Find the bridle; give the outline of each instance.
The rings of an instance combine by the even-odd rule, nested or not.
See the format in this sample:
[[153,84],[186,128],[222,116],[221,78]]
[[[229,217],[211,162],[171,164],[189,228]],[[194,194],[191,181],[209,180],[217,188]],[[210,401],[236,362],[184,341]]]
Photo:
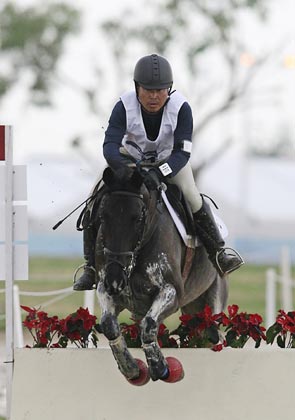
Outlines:
[[[144,201],[143,204],[140,217],[139,217],[137,225],[139,228],[137,233],[138,240],[135,246],[132,250],[120,252],[111,250],[105,246],[105,239],[103,235],[103,228],[101,231],[101,235],[102,251],[100,252],[104,257],[106,262],[105,265],[106,270],[111,264],[118,264],[128,279],[129,279],[134,268],[136,264],[136,259],[141,248],[143,243],[146,219],[146,215],[147,211]],[[102,227],[105,222],[102,216],[105,203],[107,197],[111,195],[126,196],[139,199],[143,201],[143,196],[144,195],[127,191],[112,191],[105,194],[103,198],[100,206],[99,215]]]

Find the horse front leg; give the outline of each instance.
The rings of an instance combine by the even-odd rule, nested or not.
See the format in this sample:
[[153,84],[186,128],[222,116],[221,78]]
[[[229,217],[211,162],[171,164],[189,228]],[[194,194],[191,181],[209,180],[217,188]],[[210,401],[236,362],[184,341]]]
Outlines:
[[140,369],[137,362],[130,353],[127,347],[125,340],[122,335],[117,317],[116,305],[113,297],[106,292],[103,282],[99,282],[97,289],[97,294],[102,314],[100,323],[103,333],[109,341],[110,348],[121,372],[128,380],[138,378],[140,375]]
[[143,348],[149,368],[150,375],[153,381],[160,379],[164,380],[169,377],[169,366],[160,349],[157,339],[158,330],[160,322],[166,317],[173,313],[177,308],[177,296],[175,288],[171,285],[165,284],[160,290],[150,309],[141,322],[141,339]]

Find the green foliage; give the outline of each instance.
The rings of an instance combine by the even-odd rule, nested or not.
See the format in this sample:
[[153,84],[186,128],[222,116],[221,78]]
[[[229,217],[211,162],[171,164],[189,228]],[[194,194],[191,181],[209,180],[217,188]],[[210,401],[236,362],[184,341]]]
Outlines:
[[18,82],[24,76],[26,76],[26,80],[30,80],[28,88],[31,94],[33,101],[39,104],[49,104],[49,92],[53,82],[59,59],[62,55],[66,38],[79,30],[79,15],[77,10],[64,4],[44,4],[37,7],[32,7],[22,8],[9,1],[0,10],[1,44],[0,59],[5,65],[0,71],[0,99],[7,93],[12,86]]

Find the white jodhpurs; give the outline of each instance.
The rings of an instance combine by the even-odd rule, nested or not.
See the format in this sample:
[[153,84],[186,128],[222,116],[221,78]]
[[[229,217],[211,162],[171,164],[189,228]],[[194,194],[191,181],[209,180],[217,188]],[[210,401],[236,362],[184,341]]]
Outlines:
[[202,198],[195,183],[191,166],[189,162],[173,177],[169,179],[169,183],[177,185],[180,189],[184,195],[190,206],[193,213],[196,213],[202,206]]

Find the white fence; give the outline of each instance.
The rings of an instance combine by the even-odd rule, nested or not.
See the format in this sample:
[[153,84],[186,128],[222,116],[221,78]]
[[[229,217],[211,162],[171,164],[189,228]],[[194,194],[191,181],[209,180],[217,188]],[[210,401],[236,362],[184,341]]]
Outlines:
[[285,311],[289,311],[293,310],[293,288],[295,288],[295,280],[292,279],[290,249],[287,247],[283,247],[281,254],[281,260],[280,275],[272,268],[268,269],[266,273],[266,293],[265,297],[266,303],[266,326],[267,328],[275,322],[277,310],[276,301],[277,303],[277,285],[280,286],[279,307]]

